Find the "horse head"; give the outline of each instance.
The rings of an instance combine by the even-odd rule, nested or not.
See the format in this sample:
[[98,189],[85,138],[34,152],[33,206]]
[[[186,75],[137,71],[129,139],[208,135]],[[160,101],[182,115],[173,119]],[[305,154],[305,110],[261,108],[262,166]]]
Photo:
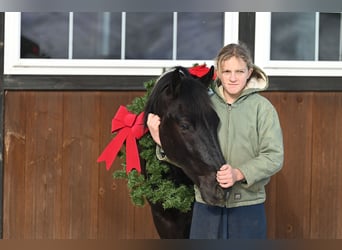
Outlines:
[[209,204],[215,205],[221,203],[226,198],[227,190],[223,190],[218,184],[216,180],[216,172],[225,162],[224,158],[221,151],[217,136],[217,130],[219,123],[219,118],[213,108],[208,91],[208,87],[212,80],[215,68],[211,67],[208,73],[201,77],[193,77],[185,67],[176,67],[160,76],[152,90],[145,107],[145,125],[147,120],[147,114],[152,113],[157,114],[161,119],[159,130],[160,140],[164,151],[168,158],[177,166],[199,187],[203,200]]

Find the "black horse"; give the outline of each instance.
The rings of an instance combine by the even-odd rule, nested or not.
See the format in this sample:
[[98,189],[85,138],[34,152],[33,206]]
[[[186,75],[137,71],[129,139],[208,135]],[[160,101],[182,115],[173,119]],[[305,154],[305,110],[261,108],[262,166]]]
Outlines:
[[[161,118],[160,129],[160,138],[163,149],[167,157],[175,165],[169,164],[170,172],[167,178],[171,179],[177,183],[193,186],[194,183],[199,187],[202,197],[208,204],[214,205],[219,203],[227,197],[228,193],[219,186],[216,180],[216,173],[219,167],[223,165],[225,161],[221,151],[217,136],[217,130],[219,123],[219,119],[213,108],[208,91],[208,87],[212,80],[215,68],[211,67],[208,73],[201,77],[193,77],[185,67],[176,67],[171,70],[163,74],[156,82],[148,98],[145,108],[145,126],[148,113],[152,113],[156,114]],[[175,209],[164,209],[160,203],[154,204],[150,203],[155,226],[161,238],[188,238],[190,227],[192,211],[185,213],[179,211]]]

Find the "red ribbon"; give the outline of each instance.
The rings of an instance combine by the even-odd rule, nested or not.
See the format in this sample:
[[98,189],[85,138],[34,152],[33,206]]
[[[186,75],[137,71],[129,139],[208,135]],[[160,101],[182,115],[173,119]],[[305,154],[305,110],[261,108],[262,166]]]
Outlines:
[[121,147],[126,140],[126,173],[130,172],[134,168],[139,172],[141,172],[139,153],[137,148],[136,139],[140,139],[148,130],[148,129],[144,127],[144,119],[143,121],[144,114],[143,112],[138,115],[129,112],[126,107],[120,106],[117,112],[112,120],[112,133],[118,132],[116,136],[107,146],[101,154],[97,160],[97,162],[106,161],[106,169],[109,170],[119,151]]
[[[196,76],[200,78],[201,77],[205,75],[209,72],[210,68],[205,65],[207,64],[204,64],[200,65],[194,66],[190,68],[189,69],[190,74]],[[216,72],[215,72],[212,79],[215,80],[216,78]]]

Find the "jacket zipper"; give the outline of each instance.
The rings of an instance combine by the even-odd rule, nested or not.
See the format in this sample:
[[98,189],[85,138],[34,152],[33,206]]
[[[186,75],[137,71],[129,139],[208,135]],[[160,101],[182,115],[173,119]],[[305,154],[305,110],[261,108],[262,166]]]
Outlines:
[[[227,103],[227,108],[228,112],[227,119],[228,126],[226,127],[228,128],[227,133],[229,134],[230,121],[230,117],[232,108],[232,104]],[[224,206],[227,207],[228,207],[228,203],[229,197],[231,194],[231,189],[230,191],[226,193],[225,201]],[[229,142],[227,145],[227,152],[230,152],[230,149],[228,148]],[[228,135],[227,135],[228,137],[230,136]],[[229,163],[228,161],[227,163]],[[229,159],[229,156],[228,157]]]

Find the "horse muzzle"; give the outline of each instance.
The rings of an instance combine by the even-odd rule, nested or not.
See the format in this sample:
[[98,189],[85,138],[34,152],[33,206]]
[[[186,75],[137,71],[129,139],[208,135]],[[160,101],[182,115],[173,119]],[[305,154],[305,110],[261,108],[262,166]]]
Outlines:
[[229,197],[231,188],[223,188],[217,183],[216,179],[210,177],[208,181],[208,177],[204,177],[200,182],[199,188],[201,195],[202,198],[207,204],[212,205],[216,205],[221,206],[225,205],[225,204]]

